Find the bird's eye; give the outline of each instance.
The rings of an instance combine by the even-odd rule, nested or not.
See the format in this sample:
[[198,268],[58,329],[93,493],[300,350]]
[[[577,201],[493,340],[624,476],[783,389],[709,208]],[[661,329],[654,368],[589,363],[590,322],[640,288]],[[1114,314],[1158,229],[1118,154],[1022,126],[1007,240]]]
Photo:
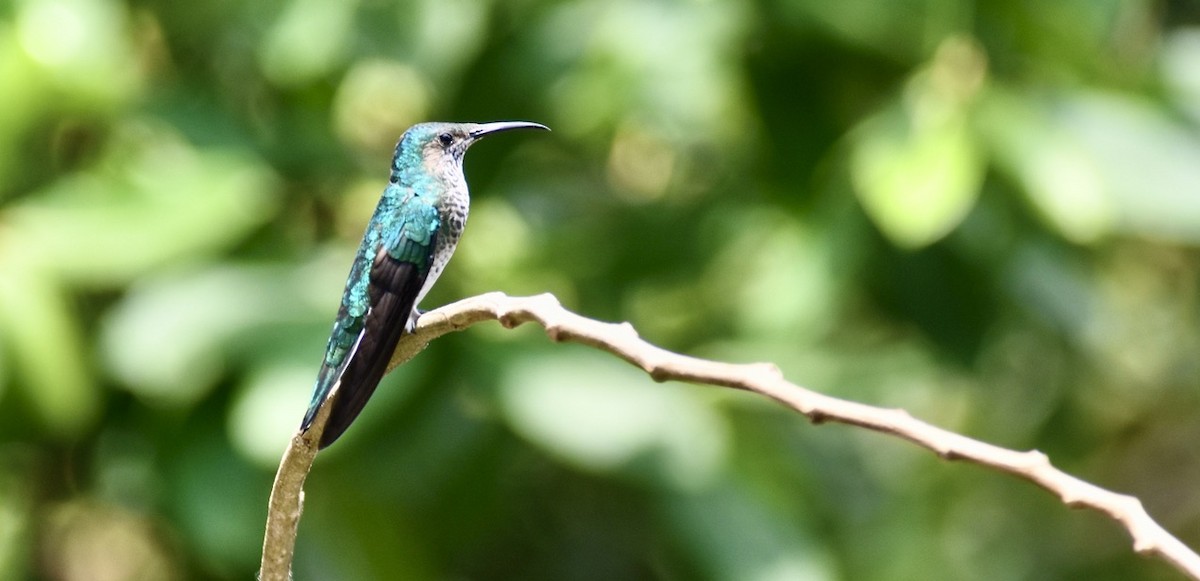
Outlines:
[[448,133],[441,133],[438,138],[441,144],[446,147],[450,146],[453,142],[453,136]]

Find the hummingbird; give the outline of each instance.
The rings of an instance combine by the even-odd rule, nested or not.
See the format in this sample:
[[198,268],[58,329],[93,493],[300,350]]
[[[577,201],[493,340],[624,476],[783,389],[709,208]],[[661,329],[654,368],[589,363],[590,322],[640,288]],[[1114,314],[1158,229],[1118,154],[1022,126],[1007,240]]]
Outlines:
[[463,170],[464,154],[471,145],[489,134],[516,129],[549,129],[541,124],[522,121],[504,121],[488,123],[423,123],[412,126],[401,137],[395,149],[389,181],[368,224],[353,263],[301,430],[307,432],[323,402],[333,393],[335,398],[318,447],[322,449],[333,443],[357,417],[376,388],[403,333],[413,331],[420,313],[417,306],[435,283],[451,257],[462,234],[468,217],[469,197]]

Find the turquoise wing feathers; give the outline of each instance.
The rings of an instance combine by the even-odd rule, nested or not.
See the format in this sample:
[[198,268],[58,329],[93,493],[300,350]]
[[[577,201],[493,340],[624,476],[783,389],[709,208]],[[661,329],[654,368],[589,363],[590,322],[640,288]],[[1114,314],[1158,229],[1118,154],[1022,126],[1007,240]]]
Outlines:
[[409,195],[392,209],[385,197],[373,218],[353,266],[302,429],[308,429],[322,403],[330,394],[337,383],[341,383],[321,440],[321,448],[337,439],[357,416],[377,386],[405,327],[431,267],[441,222],[436,208],[418,196]]

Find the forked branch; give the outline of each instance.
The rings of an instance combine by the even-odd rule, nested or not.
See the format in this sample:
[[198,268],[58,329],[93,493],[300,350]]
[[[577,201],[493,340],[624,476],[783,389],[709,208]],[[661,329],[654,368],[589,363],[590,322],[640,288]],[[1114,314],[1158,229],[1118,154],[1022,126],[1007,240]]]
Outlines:
[[[433,339],[483,321],[496,320],[509,329],[530,321],[543,327],[551,340],[577,342],[611,353],[644,370],[656,381],[672,380],[740,389],[767,396],[807,416],[813,423],[834,422],[853,425],[903,438],[950,460],[962,460],[1005,472],[1029,481],[1058,496],[1065,506],[1095,510],[1120,523],[1130,533],[1137,554],[1160,557],[1194,580],[1200,581],[1200,557],[1151,518],[1137,498],[1109,491],[1072,476],[1054,467],[1045,455],[1036,451],[1016,451],[989,444],[919,421],[902,409],[885,409],[826,396],[786,381],[776,366],[767,363],[735,364],[715,362],[673,353],[642,340],[631,325],[602,323],[565,310],[551,294],[512,298],[501,293],[488,293],[448,305],[421,316],[415,332],[402,338],[389,365],[389,371],[419,353]],[[316,453],[316,444],[329,412],[322,408],[310,432],[294,436],[284,456],[272,491],[260,578],[264,581],[288,581],[294,544],[302,503],[302,487]]]

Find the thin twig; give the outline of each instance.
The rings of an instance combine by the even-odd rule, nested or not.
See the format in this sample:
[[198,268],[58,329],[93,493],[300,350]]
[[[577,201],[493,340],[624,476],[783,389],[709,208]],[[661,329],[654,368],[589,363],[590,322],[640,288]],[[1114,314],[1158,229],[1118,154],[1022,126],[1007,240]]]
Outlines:
[[[509,297],[501,293],[489,293],[457,302],[422,315],[414,333],[403,337],[389,365],[389,371],[419,353],[433,339],[483,321],[496,320],[509,329],[530,321],[543,327],[551,340],[581,343],[614,354],[648,373],[657,382],[672,380],[740,389],[767,396],[807,416],[813,423],[836,422],[861,427],[906,439],[949,460],[962,460],[1005,472],[1029,481],[1055,494],[1068,507],[1093,509],[1120,523],[1130,533],[1136,553],[1161,558],[1195,581],[1200,581],[1200,557],[1151,518],[1137,498],[1112,492],[1065,473],[1053,466],[1045,455],[1037,451],[1017,451],[995,446],[922,422],[901,409],[886,409],[826,396],[786,381],[776,366],[764,363],[732,364],[709,361],[669,352],[642,340],[631,325],[602,323],[565,310],[551,294],[528,297]],[[309,433],[295,435],[285,455],[273,488],[260,578],[264,581],[286,581],[290,576],[290,565],[301,508],[303,483],[311,465],[328,410],[322,409]]]

